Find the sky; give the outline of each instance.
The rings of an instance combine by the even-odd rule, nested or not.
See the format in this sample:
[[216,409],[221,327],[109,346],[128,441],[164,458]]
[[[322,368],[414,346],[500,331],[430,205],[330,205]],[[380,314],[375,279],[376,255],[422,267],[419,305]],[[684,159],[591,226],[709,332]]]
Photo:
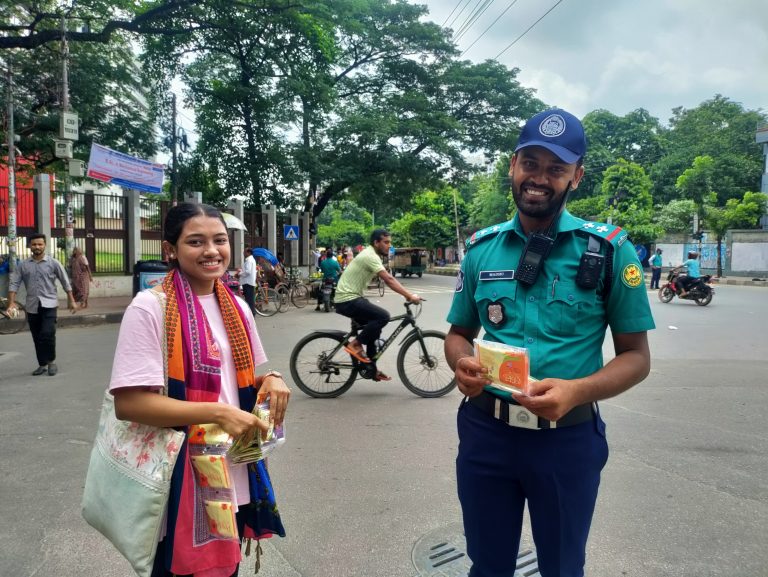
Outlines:
[[[638,108],[644,108],[666,125],[675,107],[693,108],[718,94],[740,103],[747,109],[768,112],[768,0],[560,0],[489,0],[408,0],[412,3],[427,5],[430,13],[427,19],[453,29],[456,35],[464,29],[457,41],[459,49],[465,52],[462,58],[477,62],[495,58],[551,8],[557,6],[497,59],[506,66],[520,68],[518,79],[523,86],[536,89],[536,95],[547,104],[563,108],[580,117],[595,109],[604,109],[620,116]],[[473,12],[487,4],[487,8],[470,26],[466,26]]]

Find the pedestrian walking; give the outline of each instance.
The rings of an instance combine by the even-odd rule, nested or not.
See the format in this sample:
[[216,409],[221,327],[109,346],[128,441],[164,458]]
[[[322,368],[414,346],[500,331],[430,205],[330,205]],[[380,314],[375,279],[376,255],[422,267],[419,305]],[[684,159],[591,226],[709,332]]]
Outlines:
[[[448,318],[451,328],[445,343],[446,358],[455,371],[458,387],[465,396],[458,413],[457,487],[463,515],[471,577],[497,577],[514,575],[526,502],[542,577],[583,577],[585,550],[602,470],[609,455],[604,426],[596,402],[617,395],[643,380],[651,369],[646,330],[654,328],[640,263],[626,233],[616,226],[584,221],[563,210],[568,192],[582,180],[586,141],[580,120],[562,109],[552,109],[533,116],[524,126],[511,161],[509,175],[517,214],[511,221],[483,229],[469,239]],[[540,380],[528,384],[528,395],[503,391],[494,387],[473,353],[473,340],[483,328],[484,339],[528,349],[531,376]],[[606,327],[610,326],[616,356],[603,367],[602,348]]]
[[38,366],[31,374],[35,376],[43,375],[54,376],[59,371],[56,362],[56,330],[58,303],[56,280],[58,280],[67,295],[68,308],[72,313],[76,312],[77,307],[70,282],[62,264],[45,253],[47,237],[43,234],[38,233],[30,236],[28,245],[32,256],[20,262],[15,272],[10,276],[7,311],[11,314],[16,310],[16,295],[22,283],[26,288],[25,306],[29,328],[34,342]]
[[[255,404],[269,397],[271,418],[274,424],[282,424],[291,392],[278,372],[269,370],[256,377],[255,369],[267,361],[252,317],[241,298],[235,296],[220,280],[230,261],[230,249],[226,226],[218,209],[203,204],[181,203],[169,210],[164,224],[163,247],[170,256],[170,271],[160,286],[138,293],[127,309],[121,324],[109,389],[114,395],[117,418],[155,426],[181,428],[187,435],[174,469],[165,527],[156,551],[152,577],[191,575],[235,576],[239,570],[241,539],[285,534],[275,501],[275,495],[264,460],[249,465],[218,461],[214,476],[190,455],[190,447],[200,441],[191,437],[194,425],[214,423],[233,437],[256,430],[267,431],[270,425],[251,412]],[[237,511],[235,535],[224,535],[216,521],[219,508]],[[167,367],[167,396],[157,394],[163,387],[164,363]],[[211,486],[226,488],[218,493],[211,493]],[[167,342],[167,358],[163,359],[163,342]],[[216,510],[209,508],[215,495]]]
[[650,260],[652,276],[651,275],[650,290],[659,289],[659,285],[662,268],[662,249],[657,248],[653,257]]
[[81,248],[76,246],[73,250],[72,255],[70,258],[69,267],[72,276],[71,281],[75,301],[80,309],[88,308],[88,301],[90,284],[93,279],[91,270],[87,259],[83,253]]
[[252,254],[252,249],[247,247],[244,251],[244,261],[242,270],[238,274],[243,293],[243,297],[252,314],[256,315],[255,304],[255,291],[257,279],[257,268],[255,259]]

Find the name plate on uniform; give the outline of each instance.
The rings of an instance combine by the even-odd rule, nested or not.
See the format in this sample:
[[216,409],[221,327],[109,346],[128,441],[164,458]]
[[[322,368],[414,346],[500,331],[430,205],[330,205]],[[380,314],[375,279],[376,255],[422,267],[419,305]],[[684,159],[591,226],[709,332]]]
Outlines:
[[479,281],[505,280],[514,280],[514,270],[499,270],[497,271],[481,271],[479,275]]

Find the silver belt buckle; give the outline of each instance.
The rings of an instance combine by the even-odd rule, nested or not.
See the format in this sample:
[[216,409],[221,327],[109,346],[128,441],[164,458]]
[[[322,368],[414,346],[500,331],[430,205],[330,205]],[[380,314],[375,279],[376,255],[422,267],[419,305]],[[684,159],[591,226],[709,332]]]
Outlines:
[[[537,430],[539,429],[538,422],[538,416],[526,408],[520,405],[508,404],[509,411],[508,414],[508,425],[516,427]],[[500,413],[500,399],[496,399],[495,413],[497,418]]]

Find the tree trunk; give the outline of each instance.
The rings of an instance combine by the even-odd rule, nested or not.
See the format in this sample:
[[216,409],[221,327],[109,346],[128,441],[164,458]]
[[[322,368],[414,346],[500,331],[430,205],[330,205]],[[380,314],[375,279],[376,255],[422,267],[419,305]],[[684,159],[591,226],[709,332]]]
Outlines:
[[717,240],[717,276],[718,278],[722,277],[722,237],[718,235]]

